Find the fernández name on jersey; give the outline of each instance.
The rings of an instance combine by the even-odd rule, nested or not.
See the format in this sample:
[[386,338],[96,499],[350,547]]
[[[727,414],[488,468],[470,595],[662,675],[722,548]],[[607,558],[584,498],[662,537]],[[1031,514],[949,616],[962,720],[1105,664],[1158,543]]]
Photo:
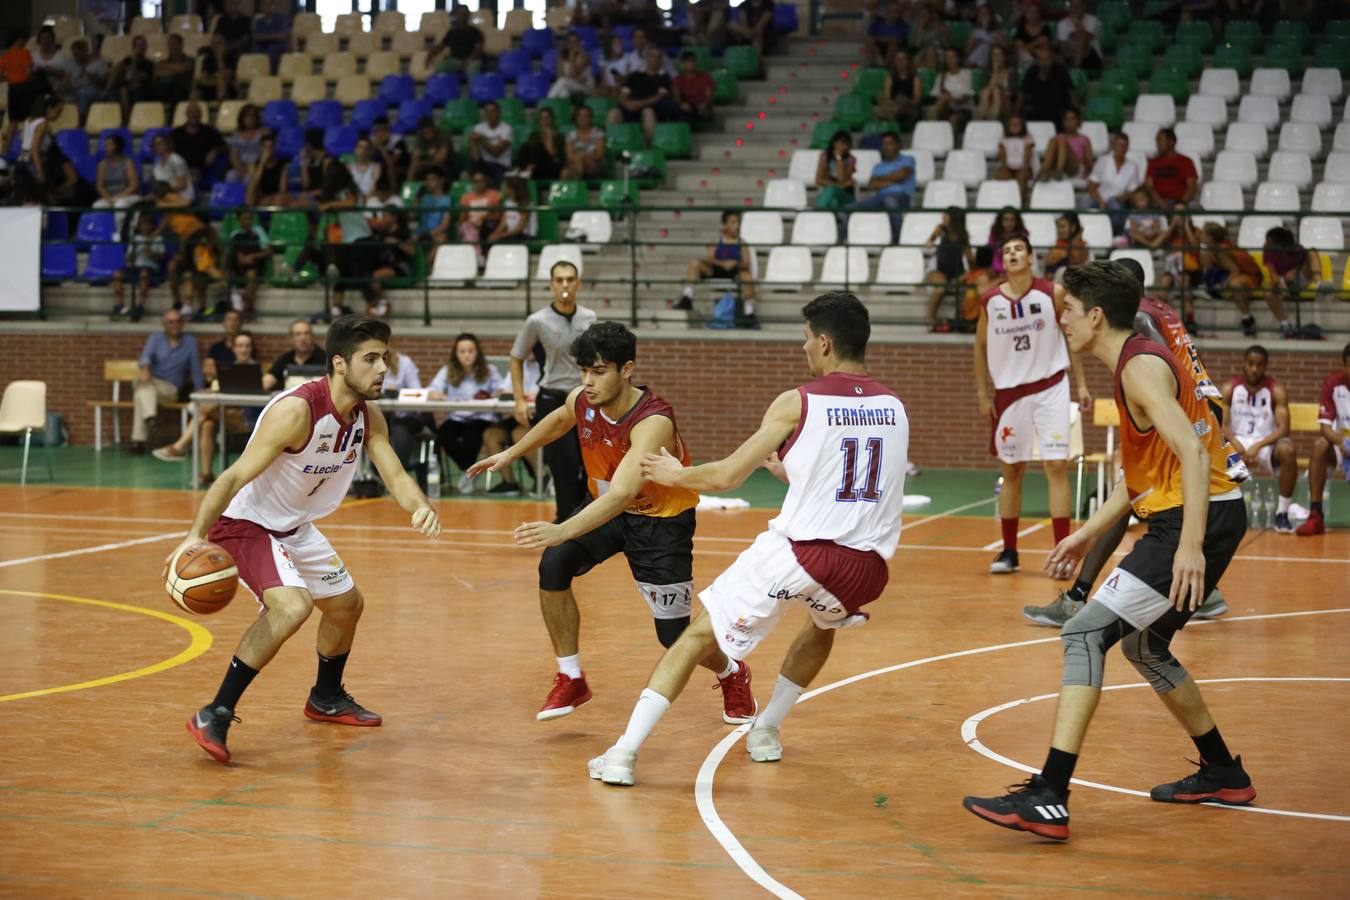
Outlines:
[[897,422],[894,408],[838,407],[830,407],[825,410],[827,426],[852,427],[873,427],[882,425],[895,426]]

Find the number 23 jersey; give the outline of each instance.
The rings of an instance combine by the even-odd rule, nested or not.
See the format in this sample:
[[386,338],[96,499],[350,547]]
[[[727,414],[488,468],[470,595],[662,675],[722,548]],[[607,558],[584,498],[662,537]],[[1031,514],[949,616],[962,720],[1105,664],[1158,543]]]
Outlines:
[[1055,375],[1070,366],[1067,347],[1057,321],[1053,282],[1038,278],[1033,280],[1031,287],[1020,298],[1011,298],[1004,293],[1001,285],[990,290],[982,298],[987,316],[986,355],[989,372],[996,388],[1008,389],[1040,381]]
[[769,523],[769,528],[794,541],[827,540],[860,551],[874,551],[887,560],[893,555],[900,535],[909,433],[905,406],[890,389],[867,376],[836,372],[797,388],[802,403],[800,423],[779,451],[790,483],[780,514]]

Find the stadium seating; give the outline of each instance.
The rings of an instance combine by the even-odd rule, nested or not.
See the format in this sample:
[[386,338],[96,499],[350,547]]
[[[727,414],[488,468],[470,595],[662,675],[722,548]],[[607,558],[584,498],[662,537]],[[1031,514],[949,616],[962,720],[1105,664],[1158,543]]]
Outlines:
[[796,210],[807,208],[806,189],[804,183],[793,178],[771,180],[766,183],[763,207]]
[[791,285],[795,288],[811,282],[813,270],[810,248],[802,246],[777,246],[770,249],[761,283],[767,287]]
[[924,283],[926,276],[924,258],[921,250],[911,247],[887,247],[882,252],[879,258],[874,284],[880,287],[891,286],[911,286]]
[[828,212],[813,212],[801,212],[794,220],[791,238],[791,244],[819,247],[835,244],[838,238],[835,215]]
[[745,242],[753,246],[769,246],[783,244],[784,234],[782,217],[777,213],[757,210],[745,212],[742,216],[740,235]]
[[[833,246],[826,251],[817,283],[821,287],[855,286],[868,283],[870,266],[866,249],[859,246]],[[855,214],[854,218],[867,214]],[[851,240],[850,243],[862,243]]]

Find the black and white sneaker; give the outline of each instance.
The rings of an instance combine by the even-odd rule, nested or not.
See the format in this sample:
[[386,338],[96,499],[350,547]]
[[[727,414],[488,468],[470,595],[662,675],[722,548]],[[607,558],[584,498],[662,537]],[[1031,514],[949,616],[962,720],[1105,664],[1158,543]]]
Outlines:
[[1019,566],[1018,552],[1014,550],[1005,550],[1001,551],[990,565],[989,570],[990,574],[1009,574],[1018,570]]
[[1243,768],[1240,755],[1229,766],[1222,766],[1200,761],[1198,772],[1179,780],[1154,787],[1150,792],[1150,798],[1155,801],[1173,803],[1187,803],[1216,802],[1228,805],[1245,805],[1255,799],[1256,793],[1249,776]]
[[227,736],[231,723],[241,721],[229,708],[221,706],[202,708],[187,721],[186,728],[193,738],[208,754],[221,763],[228,763],[232,755],[227,747]]
[[985,798],[969,796],[963,800],[964,808],[987,821],[1005,828],[1024,831],[1055,840],[1067,840],[1069,836],[1068,792],[1061,798],[1038,773],[1024,783],[1014,786],[1008,794],[999,797]]

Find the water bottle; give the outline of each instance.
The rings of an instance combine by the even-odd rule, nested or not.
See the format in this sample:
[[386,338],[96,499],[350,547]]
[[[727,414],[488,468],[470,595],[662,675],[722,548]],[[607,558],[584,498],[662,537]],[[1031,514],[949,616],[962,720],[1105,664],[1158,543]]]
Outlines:
[[1343,441],[1341,460],[1341,466],[1346,480],[1350,483],[1350,437],[1346,437]]
[[441,481],[440,462],[438,454],[433,453],[428,463],[427,484],[427,494],[428,498],[434,501],[438,501],[441,496]]
[[1249,527],[1255,527],[1254,512],[1253,484],[1249,481],[1245,481],[1240,484],[1240,490],[1246,513],[1246,517]]
[[994,518],[997,523],[1000,519],[1000,512],[999,499],[1004,480],[1001,475],[997,478],[994,493]]

